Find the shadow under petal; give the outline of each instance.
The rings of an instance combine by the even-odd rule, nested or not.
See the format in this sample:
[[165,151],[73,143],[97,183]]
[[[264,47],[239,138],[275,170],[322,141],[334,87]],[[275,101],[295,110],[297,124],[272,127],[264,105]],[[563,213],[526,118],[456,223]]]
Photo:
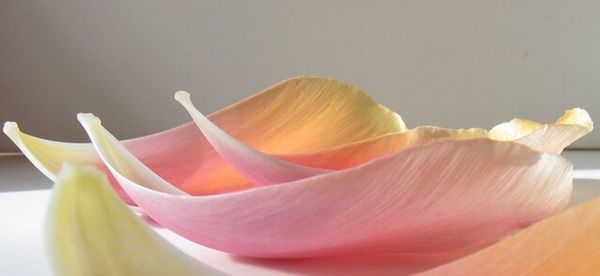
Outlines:
[[299,259],[261,259],[237,256],[230,255],[232,261],[234,262],[267,268],[270,270],[277,271],[299,275],[408,275],[423,271],[449,262],[477,251],[477,249],[469,249],[471,250],[456,251],[447,253],[431,254],[406,254],[392,253],[362,254],[323,258]]

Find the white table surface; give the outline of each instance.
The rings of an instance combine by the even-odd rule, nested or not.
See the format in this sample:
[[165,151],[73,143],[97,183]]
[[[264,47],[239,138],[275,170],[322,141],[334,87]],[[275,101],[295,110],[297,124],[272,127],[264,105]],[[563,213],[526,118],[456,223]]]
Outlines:
[[[34,168],[23,156],[0,157],[0,275],[45,275],[50,274],[43,243],[42,236],[44,217],[52,183]],[[164,229],[156,229],[159,233],[189,254],[225,272],[236,275],[366,275],[399,275],[419,271],[452,260],[453,256],[444,255],[434,256],[394,255],[369,255],[320,259],[288,260],[261,260],[237,257],[195,244]],[[570,151],[563,154],[575,164],[575,173],[574,189],[570,206],[600,195],[600,151]]]

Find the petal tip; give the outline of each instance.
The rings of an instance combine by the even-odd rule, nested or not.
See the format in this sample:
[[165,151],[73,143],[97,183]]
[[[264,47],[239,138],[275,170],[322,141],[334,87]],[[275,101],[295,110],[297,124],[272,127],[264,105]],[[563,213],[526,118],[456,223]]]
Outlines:
[[5,121],[3,128],[3,132],[12,139],[13,139],[18,132],[20,132],[19,128],[17,123],[12,121],[7,121],[6,123]]
[[182,90],[175,92],[174,99],[177,101],[183,104],[185,102],[189,102],[190,100],[190,93]]
[[81,124],[86,125],[93,124],[91,123],[101,124],[101,120],[98,117],[91,113],[78,113],[77,115],[77,119],[79,120]]
[[572,124],[579,125],[585,128],[586,130],[591,131],[593,130],[593,122],[588,112],[582,108],[578,107],[571,109],[567,110],[561,118],[559,118],[558,123],[563,124]]

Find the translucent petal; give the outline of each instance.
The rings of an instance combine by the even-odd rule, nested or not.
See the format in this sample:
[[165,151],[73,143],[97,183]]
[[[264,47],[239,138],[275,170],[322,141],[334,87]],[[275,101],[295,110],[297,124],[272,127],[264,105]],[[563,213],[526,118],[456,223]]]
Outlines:
[[196,109],[190,99],[189,93],[180,91],[175,94],[175,99],[185,107],[192,117],[194,121],[205,137],[208,141],[219,154],[223,158],[239,172],[254,184],[259,185],[268,185],[291,181],[330,172],[330,170],[309,167],[290,162],[274,157],[268,155],[254,149],[232,137],[214,124],[200,112]]
[[46,228],[47,248],[55,275],[225,275],[189,257],[164,240],[123,204],[108,184],[105,175],[97,170],[66,165],[58,177],[47,215]]
[[412,148],[351,168],[285,183],[225,194],[201,196],[175,195],[152,190],[153,183],[141,181],[134,171],[121,169],[123,165],[113,164],[111,160],[133,161],[127,158],[103,156],[109,152],[113,155],[126,155],[125,148],[118,146],[118,141],[98,124],[95,131],[89,132],[95,145],[118,181],[143,211],[161,225],[195,242],[224,251],[247,256],[262,257],[292,258],[342,254],[359,251],[435,252],[479,246],[496,240],[510,232],[557,212],[567,203],[571,190],[572,168],[569,162],[559,156],[537,152],[516,143],[494,141],[489,139],[447,140]]
[[[316,151],[382,135],[388,133],[405,131],[406,128],[399,115],[376,103],[358,88],[332,79],[315,77],[298,77],[281,82],[255,95],[208,116],[211,121],[236,139],[262,152],[269,154],[291,154]],[[193,194],[210,194],[242,189],[253,186],[218,155],[193,123],[188,123],[169,130],[144,137],[123,141],[124,146],[134,155],[153,171],[186,192]],[[53,180],[65,160],[77,164],[89,165],[105,169],[91,144],[65,143],[50,141],[30,136],[19,131],[15,123],[7,123],[3,129],[13,141],[27,156],[35,166]]]

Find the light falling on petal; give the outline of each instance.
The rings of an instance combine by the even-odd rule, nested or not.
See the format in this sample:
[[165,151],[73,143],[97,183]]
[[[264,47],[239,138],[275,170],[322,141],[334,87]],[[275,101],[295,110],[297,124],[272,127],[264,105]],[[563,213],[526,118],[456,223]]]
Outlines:
[[[4,132],[15,144],[32,163],[36,168],[52,181],[55,181],[57,176],[61,170],[63,162],[67,162],[84,166],[91,166],[106,172],[108,176],[112,176],[104,164],[99,158],[95,150],[91,144],[77,143],[69,143],[52,141],[39,138],[21,132],[16,122],[5,122],[3,129]],[[127,194],[123,191],[113,178],[111,183],[121,198],[129,204],[134,204]]]
[[224,159],[240,173],[254,184],[259,185],[268,185],[291,181],[330,172],[330,170],[321,169],[304,166],[273,157],[269,156],[246,145],[235,139],[215,125],[199,111],[194,106],[190,98],[190,94],[184,91],[180,91],[175,94],[175,99],[184,106],[191,116],[208,141],[219,154]]
[[[208,117],[214,124],[239,141],[267,154],[297,154],[312,152],[387,134],[406,131],[406,127],[399,115],[376,103],[367,95],[357,87],[328,78],[312,77],[298,77],[283,81],[252,96],[213,114]],[[220,193],[252,187],[252,184],[236,171],[216,153],[195,125],[191,122],[172,129],[147,136],[123,141],[123,145],[136,157],[158,175],[191,195]],[[106,170],[91,144],[63,143],[36,138],[20,132],[14,123],[9,123],[4,127],[5,132],[37,168],[53,180],[64,160],[76,164],[95,166],[100,169]]]
[[66,165],[57,179],[46,220],[46,229],[47,249],[54,273],[58,275],[224,275],[224,274],[197,261],[186,255],[163,239],[123,204],[108,184],[105,175],[97,170]]
[[183,195],[187,194],[176,187],[165,181],[156,174],[137,159],[113,136],[109,134],[101,135],[96,135],[95,132],[106,132],[102,126],[100,119],[89,113],[81,113],[76,116],[87,133],[100,156],[105,164],[111,164],[112,167],[116,167],[120,171],[127,171],[130,178],[139,183],[145,183],[146,186],[154,190],[166,193]]
[[8,136],[23,153],[45,176],[54,181],[61,170],[62,165],[62,161],[68,161],[74,163],[91,166],[95,165],[103,162],[97,162],[96,153],[92,147],[85,144],[57,142],[38,138],[21,132],[16,122],[5,122],[3,129],[4,133]]
[[448,129],[429,126],[419,127],[404,132],[387,134],[376,138],[363,140],[332,148],[304,154],[286,155],[282,155],[277,157],[300,164],[316,167],[339,170],[353,167],[375,159],[387,156],[409,148],[449,139],[456,140],[464,140],[487,137],[487,131],[483,129],[471,128],[473,129]]
[[596,198],[540,222],[481,251],[451,263],[426,272],[420,275],[550,275],[598,275],[600,271],[600,222],[600,198]]
[[[557,212],[566,205],[571,191],[571,164],[560,156],[537,152],[519,144],[482,139],[459,141],[448,140],[408,149],[387,157],[378,159],[357,167],[285,183],[225,194],[201,196],[172,195],[154,190],[129,170],[122,170],[123,164],[113,164],[111,160],[135,161],[118,156],[127,154],[122,149],[116,150],[119,142],[115,139],[91,137],[101,154],[110,153],[117,156],[104,159],[118,181],[143,211],[161,225],[197,243],[224,251],[245,256],[279,258],[295,258],[345,254],[358,251],[435,252],[480,246],[495,241],[504,235]],[[87,134],[107,137],[111,134],[104,130]]]
[[490,130],[490,138],[507,141],[514,141],[521,144],[526,145],[536,150],[551,153],[559,154],[568,146],[593,130],[593,123],[589,115],[584,109],[579,108],[575,108],[566,111],[564,115],[558,119],[555,123],[543,125],[532,121],[520,119],[514,119],[510,122],[502,123]]

